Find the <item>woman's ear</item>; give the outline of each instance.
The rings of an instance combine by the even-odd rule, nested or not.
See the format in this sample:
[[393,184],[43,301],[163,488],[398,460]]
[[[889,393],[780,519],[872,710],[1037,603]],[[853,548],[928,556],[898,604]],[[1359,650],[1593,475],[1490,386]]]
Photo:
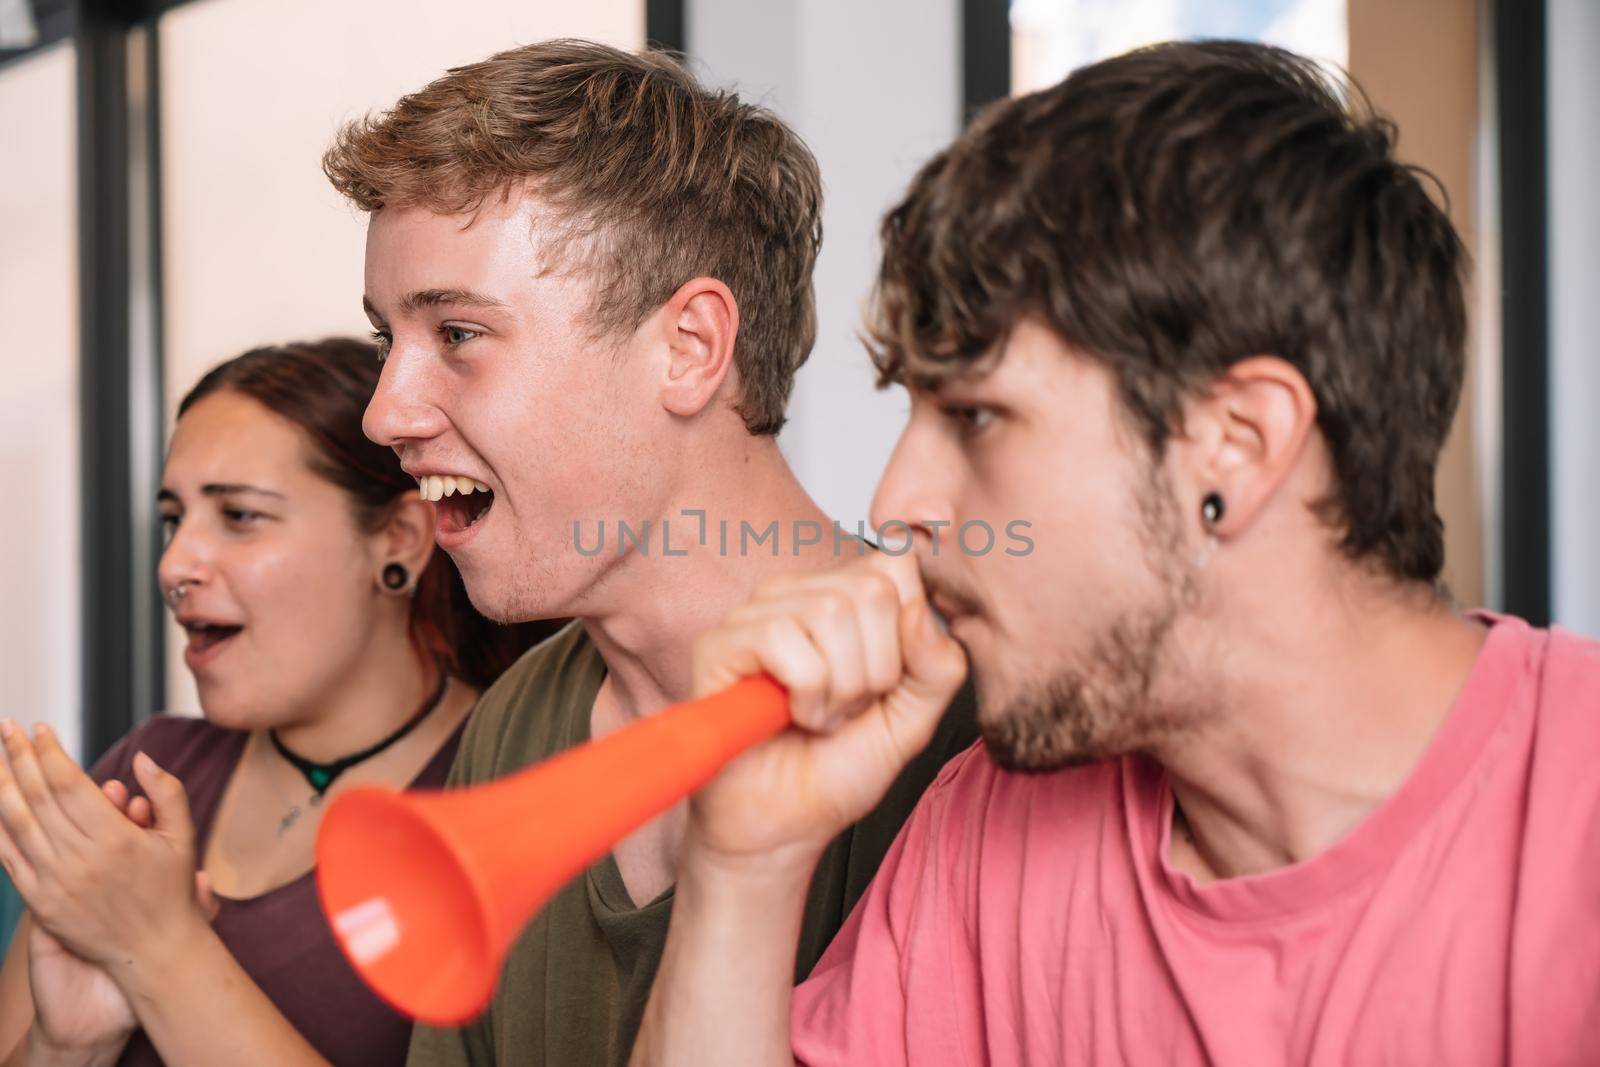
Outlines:
[[382,524],[374,536],[376,572],[379,576],[388,564],[398,563],[404,567],[414,583],[428,564],[435,548],[435,506],[423,500],[417,490],[409,490],[394,498],[389,504]]

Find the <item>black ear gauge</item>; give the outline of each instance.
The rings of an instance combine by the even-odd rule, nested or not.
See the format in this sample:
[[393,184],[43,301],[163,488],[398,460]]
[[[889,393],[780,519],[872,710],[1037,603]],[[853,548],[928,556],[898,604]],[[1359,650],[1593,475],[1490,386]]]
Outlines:
[[409,571],[403,564],[396,562],[391,562],[384,567],[381,573],[381,581],[384,588],[392,592],[398,592],[405,589],[410,581]]
[[1202,520],[1209,526],[1214,526],[1222,519],[1224,512],[1224,502],[1220,494],[1214,491],[1207,494],[1203,499],[1201,507]]

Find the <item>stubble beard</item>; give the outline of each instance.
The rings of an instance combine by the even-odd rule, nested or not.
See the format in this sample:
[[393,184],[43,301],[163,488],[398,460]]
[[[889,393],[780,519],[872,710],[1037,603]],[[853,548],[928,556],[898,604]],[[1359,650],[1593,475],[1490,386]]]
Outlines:
[[1177,701],[1166,695],[1181,687],[1171,684],[1181,667],[1173,642],[1175,628],[1199,605],[1196,567],[1185,557],[1181,519],[1168,481],[1153,461],[1137,497],[1138,537],[1157,588],[1149,602],[1122,611],[1101,628],[1086,652],[1049,676],[1022,689],[997,715],[985,716],[981,734],[990,757],[1005,770],[1040,773],[1089,764],[1125,754],[1148,751],[1192,728],[1205,714],[1198,698]]

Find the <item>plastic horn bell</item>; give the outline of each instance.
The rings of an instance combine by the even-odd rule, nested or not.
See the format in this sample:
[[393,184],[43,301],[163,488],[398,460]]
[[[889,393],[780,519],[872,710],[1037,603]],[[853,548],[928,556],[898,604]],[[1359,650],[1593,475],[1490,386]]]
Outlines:
[[554,893],[635,829],[703,786],[736,754],[784,729],[790,722],[786,691],[770,677],[759,675],[703,699],[675,705],[595,742],[587,743],[497,782],[458,790],[402,792],[382,787],[357,788],[337,798],[325,814],[316,843],[317,878],[322,907],[344,952],[365,981],[399,1011],[433,1025],[459,1025],[480,1013],[490,1001],[506,953],[524,926]]

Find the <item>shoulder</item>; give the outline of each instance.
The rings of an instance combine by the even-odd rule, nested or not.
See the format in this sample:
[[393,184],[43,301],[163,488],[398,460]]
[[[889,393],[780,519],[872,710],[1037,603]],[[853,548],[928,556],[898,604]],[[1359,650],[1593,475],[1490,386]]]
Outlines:
[[1512,619],[1519,627],[1528,676],[1535,680],[1521,690],[1532,693],[1536,745],[1545,774],[1557,767],[1565,767],[1570,775],[1590,778],[1592,754],[1600,744],[1600,642],[1557,627],[1546,630],[1533,628]]
[[1074,876],[1096,877],[1101,865],[1079,862],[1102,847],[1110,832],[1121,825],[1127,761],[1114,760],[1041,774],[1012,772],[997,765],[980,742],[948,761],[928,788],[863,899],[812,974],[808,995],[813,1002],[836,993],[849,1000],[849,979],[877,968],[899,987],[910,971],[950,971],[952,945],[977,945],[981,915],[994,928],[1021,936],[1020,918],[1028,906],[1059,914],[1065,888]]
[[184,779],[196,769],[236,751],[243,742],[245,734],[217,726],[202,718],[176,715],[159,714],[136,727],[95,762],[89,774],[98,782],[131,778],[133,757],[142,750],[164,769]]
[[1558,626],[1550,630],[1543,681],[1544,691],[1583,711],[1588,717],[1600,717],[1600,641],[1570,632]]
[[1139,782],[1140,761],[1129,756],[1040,773],[1012,771],[1000,766],[980,743],[966,752],[931,789],[929,858],[943,885],[967,917],[978,914],[981,900],[998,895],[1016,907],[1041,883],[1066,887],[1080,873],[1101,868],[1098,860],[1110,843],[1126,841],[1130,808],[1150,794]]
[[981,741],[972,745],[945,766],[928,790],[924,802],[965,822],[974,821],[1001,831],[1010,823],[1045,821],[1053,832],[1090,821],[1092,816],[1119,809],[1122,798],[1123,761],[1111,760],[1041,773],[1009,771],[995,762]]
[[[1496,668],[1508,674],[1504,690],[1508,695],[1495,708],[1496,734],[1479,765],[1482,784],[1469,796],[1490,798],[1494,805],[1474,809],[1479,836],[1498,834],[1502,826],[1517,825],[1518,908],[1526,915],[1575,916],[1592,910],[1600,863],[1600,777],[1594,773],[1595,753],[1600,750],[1600,642],[1557,627],[1538,629],[1516,618],[1494,617],[1490,641],[1499,638]],[[1561,927],[1569,948],[1584,932],[1568,924]]]
[[907,824],[909,870],[903,863],[897,875],[915,885],[930,876],[966,901],[975,887],[972,877],[981,869],[987,878],[1036,863],[1067,863],[1082,850],[1096,851],[1109,833],[1121,832],[1127,801],[1125,781],[1130,772],[1126,760],[1111,760],[1043,773],[1009,771],[997,764],[980,741],[950,760],[926,789]]
[[1581,736],[1600,739],[1600,641],[1554,626],[1547,629],[1535,627],[1517,617],[1479,611],[1471,614],[1492,627],[1480,659],[1501,676],[1510,675],[1514,703],[1533,705],[1539,735],[1572,739]]
[[483,693],[468,722],[450,780],[459,784],[493,779],[564,748],[570,716],[583,709],[574,708],[588,687],[597,683],[605,667],[580,621],[575,621],[527,651]]

